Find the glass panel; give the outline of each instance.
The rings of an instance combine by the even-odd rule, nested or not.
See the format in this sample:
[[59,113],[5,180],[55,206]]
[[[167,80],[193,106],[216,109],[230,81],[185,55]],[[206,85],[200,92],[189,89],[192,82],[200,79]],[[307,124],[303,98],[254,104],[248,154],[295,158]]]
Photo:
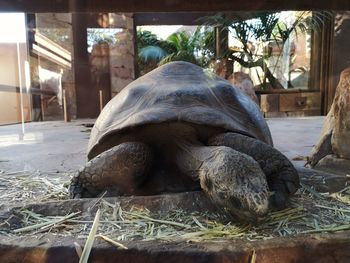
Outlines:
[[[24,120],[57,120],[96,117],[107,102],[137,77],[141,76],[160,65],[173,60],[186,60],[213,71],[239,86],[243,79],[258,95],[281,89],[290,92],[312,91],[319,92],[321,87],[317,80],[319,71],[316,57],[312,65],[311,59],[318,56],[315,50],[323,42],[318,36],[322,36],[323,18],[320,14],[315,21],[312,11],[285,11],[283,12],[259,12],[255,13],[239,12],[222,14],[212,13],[190,22],[192,25],[154,25],[154,19],[151,25],[134,25],[133,14],[103,13],[50,13],[22,14],[22,27],[12,30],[17,34],[8,34],[8,27],[2,27],[3,46],[12,41],[14,55],[17,51],[15,47],[17,42],[9,37],[22,35],[19,46],[28,68],[22,67],[23,83],[29,82],[28,87],[29,94],[23,96],[22,101],[28,109],[23,112]],[[19,70],[8,68],[13,74],[4,73],[3,75],[15,77]],[[12,122],[18,122],[22,114],[13,113]],[[321,96],[317,94],[318,107],[321,107]],[[175,16],[170,14],[170,21],[174,22]],[[142,22],[150,18],[146,15]],[[186,22],[190,21],[187,13]],[[1,79],[3,86],[6,81]],[[164,14],[161,18],[166,21]]]
[[[74,118],[76,115],[76,110],[73,102],[75,98],[74,83],[74,72],[72,62],[73,43],[72,34],[72,21],[71,14],[64,13],[58,14],[45,13],[43,14],[36,14],[30,17],[31,32],[33,34],[31,46],[30,44],[32,74],[32,84],[39,94],[33,95],[35,99],[36,113],[34,117],[38,120],[63,120],[64,116],[63,111],[63,93],[65,94],[67,103],[67,109]],[[41,103],[38,103],[40,95]],[[40,108],[40,113],[37,112]]]
[[27,93],[29,75],[28,68],[28,58],[26,37],[25,14],[23,13],[13,13],[9,14],[5,13],[0,13],[0,80],[0,124],[5,124],[29,121],[31,120],[31,99]]
[[[281,88],[286,89],[290,89],[294,88],[308,90],[311,52],[311,33],[314,28],[311,22],[312,12],[302,11],[283,11],[285,12],[267,13],[257,13],[257,18],[234,21],[230,27],[229,47],[233,51],[234,56],[238,58],[234,63],[234,71],[241,71],[249,74],[255,86],[261,90]],[[252,67],[253,63],[261,65],[256,67]],[[241,57],[243,62],[239,63]]]

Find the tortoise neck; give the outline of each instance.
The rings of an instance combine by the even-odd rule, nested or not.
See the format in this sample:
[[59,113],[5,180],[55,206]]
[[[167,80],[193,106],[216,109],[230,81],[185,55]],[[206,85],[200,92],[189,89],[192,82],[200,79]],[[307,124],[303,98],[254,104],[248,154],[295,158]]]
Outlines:
[[176,162],[179,169],[186,174],[191,176],[195,180],[199,180],[201,175],[201,170],[205,169],[205,164],[211,159],[215,157],[215,147],[211,147],[205,146],[199,143],[200,142],[195,142],[191,143],[186,141],[182,141],[178,140],[178,151],[176,155]]

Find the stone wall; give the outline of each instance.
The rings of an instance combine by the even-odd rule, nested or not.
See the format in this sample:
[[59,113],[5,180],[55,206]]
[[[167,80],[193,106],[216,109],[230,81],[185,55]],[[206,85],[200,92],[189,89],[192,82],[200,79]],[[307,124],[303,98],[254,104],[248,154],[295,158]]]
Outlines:
[[342,71],[350,66],[350,44],[349,46],[350,40],[350,11],[343,11],[341,12],[336,12],[335,15],[334,38],[333,43],[333,74],[332,78],[333,88],[333,94],[328,94],[331,96],[335,95],[336,88],[340,80],[340,75]]
[[110,50],[109,44],[105,43],[99,44],[94,44],[92,48],[91,54],[89,56],[89,60],[91,80],[90,83],[92,89],[98,91],[100,97],[99,100],[100,107],[103,108],[106,103],[110,100],[111,96],[110,72],[110,63],[109,65],[110,58],[110,54],[109,50]]
[[110,64],[111,86],[111,95],[114,96],[119,93],[122,89],[135,79],[135,68],[134,57],[135,53],[134,38],[134,27],[132,14],[110,14],[111,27],[120,28],[123,30],[116,34],[117,43],[110,45]]
[[341,158],[350,159],[350,67],[341,73],[340,81],[336,90],[335,97],[333,103],[333,108],[334,124],[332,138],[331,142],[332,144],[332,148],[334,153]]

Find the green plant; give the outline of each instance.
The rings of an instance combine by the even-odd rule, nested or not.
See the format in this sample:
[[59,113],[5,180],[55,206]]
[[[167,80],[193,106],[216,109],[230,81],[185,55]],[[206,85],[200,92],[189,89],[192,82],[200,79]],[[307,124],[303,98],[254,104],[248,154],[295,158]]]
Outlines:
[[150,31],[146,30],[138,30],[137,33],[137,40],[136,40],[138,52],[137,54],[138,70],[140,75],[143,75],[157,67],[159,61],[168,54],[168,51],[170,47],[166,42],[161,40],[154,34]]
[[174,51],[170,53],[166,56],[160,61],[160,65],[173,61],[180,61],[178,60],[187,61],[196,64],[198,64],[195,54],[197,41],[198,41],[197,34],[196,35],[197,29],[195,33],[192,37],[187,32],[178,32],[174,33],[167,38],[167,42],[171,44],[174,48]]
[[[272,48],[266,50],[267,43],[271,43],[277,46],[279,50],[282,51],[286,43],[294,33],[296,37],[299,32],[304,33],[313,29],[317,29],[322,21],[322,14],[316,13],[312,16],[310,12],[298,12],[291,23],[286,21],[281,15],[281,12],[262,12],[250,13],[248,18],[246,13],[245,17],[241,17],[236,14],[226,14],[222,13],[207,17],[202,20],[204,24],[218,27],[224,30],[229,30],[235,39],[240,43],[240,47],[234,50],[229,50],[223,56],[237,62],[242,66],[248,68],[261,67],[264,76],[258,76],[262,84],[262,88],[270,87],[279,89],[283,87],[279,80],[274,76],[274,72],[277,62],[273,65],[268,65],[267,60],[272,56]],[[263,47],[257,47],[251,44],[253,43],[262,45],[266,45]],[[281,52],[277,60],[282,60]],[[266,80],[270,83],[268,84]]]
[[172,34],[165,40],[158,39],[157,36],[149,31],[138,31],[137,34],[138,57],[140,72],[148,66],[154,67],[173,61],[184,60],[199,65],[203,67],[207,66],[214,55],[214,39],[212,30],[207,27],[198,27],[192,35],[184,31],[180,32],[176,32]]
[[207,27],[198,27],[192,35],[185,32],[177,32],[171,35],[167,38],[167,42],[171,44],[175,49],[175,51],[171,53],[160,61],[160,64],[164,64],[171,61],[176,61],[181,60],[190,62],[201,66],[205,68],[214,57],[214,35],[212,29]]

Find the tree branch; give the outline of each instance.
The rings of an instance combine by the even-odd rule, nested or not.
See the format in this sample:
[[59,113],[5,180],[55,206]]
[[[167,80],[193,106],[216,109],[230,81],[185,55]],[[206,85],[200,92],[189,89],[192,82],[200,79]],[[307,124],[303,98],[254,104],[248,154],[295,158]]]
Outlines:
[[272,73],[267,66],[264,60],[261,58],[255,61],[245,61],[242,59],[232,54],[229,56],[235,61],[236,61],[242,66],[246,68],[261,67],[263,70],[267,79],[268,79],[271,85],[272,89],[284,89],[284,88],[277,78],[275,78]]

